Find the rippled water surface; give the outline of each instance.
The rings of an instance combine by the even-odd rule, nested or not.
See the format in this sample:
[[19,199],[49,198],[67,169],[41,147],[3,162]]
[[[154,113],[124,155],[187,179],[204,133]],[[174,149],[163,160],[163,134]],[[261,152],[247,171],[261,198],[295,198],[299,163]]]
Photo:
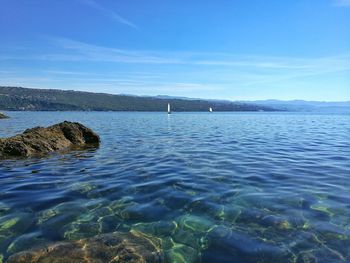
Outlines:
[[100,134],[102,141],[101,148],[51,155],[47,158],[0,161],[0,262],[14,253],[47,243],[64,240],[75,240],[103,233],[136,230],[160,239],[166,262],[249,262],[350,262],[350,115],[324,115],[292,113],[175,113],[169,116],[163,113],[30,112],[10,112],[11,119],[0,121],[0,137],[10,136],[37,125],[45,126],[65,120],[78,121],[88,126]]

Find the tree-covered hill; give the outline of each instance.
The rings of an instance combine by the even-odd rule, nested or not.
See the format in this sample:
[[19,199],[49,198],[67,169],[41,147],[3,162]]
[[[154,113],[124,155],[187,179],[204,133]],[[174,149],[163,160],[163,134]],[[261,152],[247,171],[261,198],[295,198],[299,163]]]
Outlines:
[[80,110],[85,111],[166,111],[167,107],[167,103],[171,103],[172,111],[208,111],[209,107],[212,107],[214,111],[270,111],[275,110],[270,107],[246,103],[223,101],[216,101],[197,99],[166,98],[148,97],[125,95],[115,95],[100,93],[83,92],[45,89],[32,89],[17,87],[10,87],[0,86],[0,109],[12,111],[22,110],[29,111],[57,111],[72,110],[76,111]]

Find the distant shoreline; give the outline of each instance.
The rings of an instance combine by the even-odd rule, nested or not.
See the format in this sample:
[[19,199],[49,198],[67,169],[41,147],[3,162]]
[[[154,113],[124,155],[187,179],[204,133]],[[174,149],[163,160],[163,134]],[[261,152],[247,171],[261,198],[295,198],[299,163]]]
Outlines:
[[296,100],[286,101],[276,100],[238,101],[201,99],[181,97],[161,96],[153,96],[115,95],[103,93],[98,93],[68,90],[46,89],[33,89],[17,87],[0,86],[0,110],[7,111],[95,111],[106,112],[110,111],[117,112],[167,112],[167,103],[170,103],[173,112],[209,112],[210,107],[215,112],[298,112],[335,112],[350,113],[350,102],[333,102],[311,101]]
[[113,95],[109,94],[56,90],[49,90],[31,89],[19,87],[6,87],[0,86],[0,109],[10,111],[111,111],[156,112],[166,111],[168,103],[170,103],[172,111],[177,112],[206,112],[211,108],[215,111],[225,111],[232,112],[236,111],[240,112],[245,111],[278,111],[278,109],[266,106],[247,103],[227,101],[221,101],[198,99],[169,98],[151,97],[144,97],[128,95]]

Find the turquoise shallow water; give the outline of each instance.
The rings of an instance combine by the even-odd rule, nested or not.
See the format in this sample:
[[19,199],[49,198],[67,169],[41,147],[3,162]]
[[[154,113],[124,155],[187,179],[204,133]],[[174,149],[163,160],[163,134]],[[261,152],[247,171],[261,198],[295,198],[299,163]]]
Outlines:
[[51,242],[63,240],[74,240],[103,233],[136,230],[161,239],[166,262],[261,262],[350,262],[350,115],[286,113],[176,113],[169,116],[163,113],[63,112],[10,112],[11,119],[0,121],[0,137],[10,136],[37,125],[45,126],[65,120],[78,121],[88,126],[101,135],[102,143],[100,148],[52,155],[47,158],[0,161],[0,262],[13,253]]

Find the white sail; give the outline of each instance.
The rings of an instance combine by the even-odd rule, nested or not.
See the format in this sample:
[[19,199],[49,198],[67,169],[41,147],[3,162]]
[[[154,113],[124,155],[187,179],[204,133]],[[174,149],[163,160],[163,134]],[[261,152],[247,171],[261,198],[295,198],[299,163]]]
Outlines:
[[170,103],[168,103],[168,114],[172,113],[171,112]]
[[209,112],[212,112],[213,111],[211,106],[209,109]]

